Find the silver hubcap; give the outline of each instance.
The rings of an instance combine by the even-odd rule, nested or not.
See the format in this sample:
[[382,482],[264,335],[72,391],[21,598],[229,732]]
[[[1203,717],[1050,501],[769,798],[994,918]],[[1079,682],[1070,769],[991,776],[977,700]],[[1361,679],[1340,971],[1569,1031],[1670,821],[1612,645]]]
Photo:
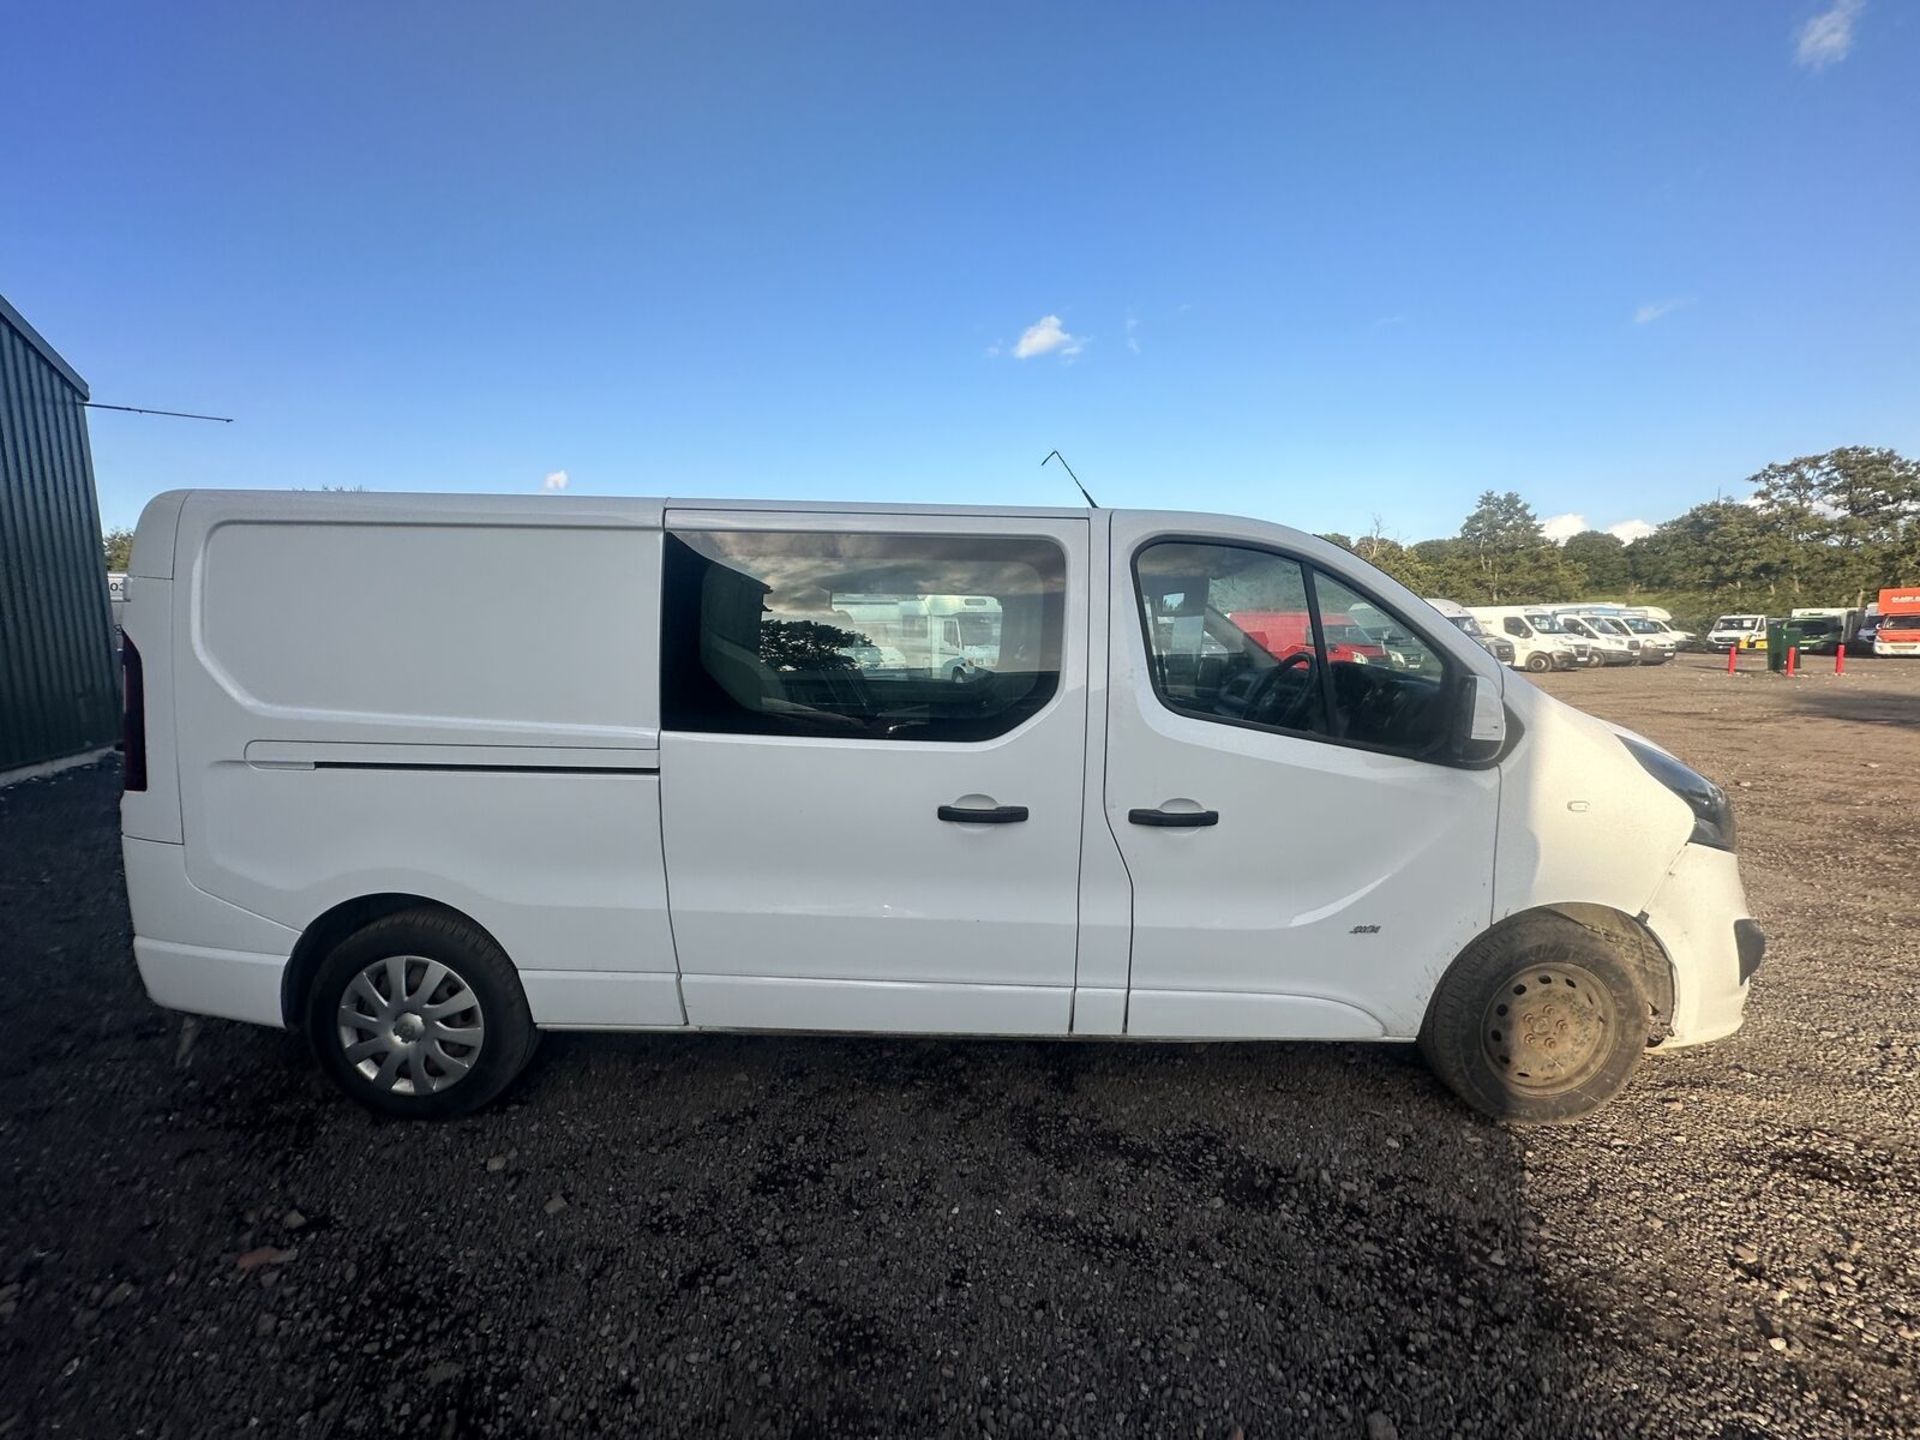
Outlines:
[[444,1090],[466,1076],[479,1056],[484,1039],[484,1020],[478,998],[460,975],[444,963],[413,955],[384,957],[369,964],[346,986],[338,1010],[338,1039],[346,1060],[370,1083],[395,1093],[424,1095]]

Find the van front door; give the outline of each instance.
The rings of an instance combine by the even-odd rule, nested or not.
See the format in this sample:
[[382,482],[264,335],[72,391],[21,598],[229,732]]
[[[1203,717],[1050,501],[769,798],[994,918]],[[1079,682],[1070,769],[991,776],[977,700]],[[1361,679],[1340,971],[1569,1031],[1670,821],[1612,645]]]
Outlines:
[[[1133,931],[1126,1032],[1133,1035],[1304,1038],[1410,1037],[1417,1033],[1427,996],[1448,962],[1489,923],[1499,776],[1417,757],[1435,754],[1450,725],[1450,684],[1464,664],[1387,605],[1313,560],[1223,533],[1159,534],[1144,518],[1114,516],[1106,813],[1132,879]],[[1235,615],[1310,615],[1313,635],[1304,649],[1235,624]],[[1380,615],[1407,639],[1383,658],[1355,617]]]
[[[661,795],[670,911],[689,1023],[726,1028],[1066,1034],[1072,1007],[1085,738],[1088,532],[1086,520],[668,510],[663,573]],[[966,668],[940,664],[938,597],[982,597],[997,606],[998,630]]]

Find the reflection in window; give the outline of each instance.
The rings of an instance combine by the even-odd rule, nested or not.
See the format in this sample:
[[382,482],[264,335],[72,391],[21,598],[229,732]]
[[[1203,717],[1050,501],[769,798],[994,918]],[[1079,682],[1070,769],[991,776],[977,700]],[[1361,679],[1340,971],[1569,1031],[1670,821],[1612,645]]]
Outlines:
[[1041,538],[788,532],[670,531],[665,542],[662,709],[668,729],[954,741],[982,740],[1004,733],[1039,711],[1057,690],[1064,622],[1065,558],[1057,544]]
[[1315,571],[1315,593],[1322,615],[1332,623],[1336,617],[1356,623],[1376,642],[1378,654],[1369,665],[1344,664],[1336,651],[1329,669],[1338,734],[1349,741],[1416,754],[1429,752],[1442,744],[1447,732],[1446,667],[1440,651],[1406,624],[1334,577]]
[[1329,733],[1301,564],[1266,552],[1218,544],[1167,542],[1147,546],[1135,564],[1156,689],[1173,708],[1205,716],[1289,730]]
[[1447,733],[1447,665],[1438,649],[1399,616],[1331,576],[1283,556],[1223,543],[1168,541],[1148,545],[1136,558],[1135,572],[1155,689],[1170,708],[1203,718],[1324,737],[1418,756],[1440,747]]

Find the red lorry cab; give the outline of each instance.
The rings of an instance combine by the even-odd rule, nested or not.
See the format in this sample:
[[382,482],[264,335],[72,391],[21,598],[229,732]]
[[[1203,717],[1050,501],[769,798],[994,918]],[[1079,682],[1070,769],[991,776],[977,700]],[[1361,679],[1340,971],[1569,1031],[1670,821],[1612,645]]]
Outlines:
[[[1313,638],[1310,618],[1306,612],[1264,612],[1241,611],[1229,613],[1228,619],[1277,660],[1293,654],[1313,652]],[[1330,662],[1377,662],[1385,659],[1386,650],[1346,614],[1324,615],[1322,624]]]
[[1878,602],[1880,616],[1874,643],[1874,654],[1885,656],[1920,656],[1920,587],[1908,587],[1880,590]]

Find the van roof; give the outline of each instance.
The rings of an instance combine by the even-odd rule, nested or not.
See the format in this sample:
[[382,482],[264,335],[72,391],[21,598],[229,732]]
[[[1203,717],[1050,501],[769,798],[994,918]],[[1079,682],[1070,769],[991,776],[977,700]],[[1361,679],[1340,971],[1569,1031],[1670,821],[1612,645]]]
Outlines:
[[472,492],[330,491],[198,488],[159,495],[150,504],[168,501],[176,505],[199,496],[216,497],[226,504],[247,503],[267,512],[285,509],[308,511],[317,503],[349,505],[361,509],[504,517],[550,518],[559,512],[649,516],[664,508],[703,511],[964,515],[1063,518],[1086,517],[1087,507],[997,506],[685,496],[606,496]]

